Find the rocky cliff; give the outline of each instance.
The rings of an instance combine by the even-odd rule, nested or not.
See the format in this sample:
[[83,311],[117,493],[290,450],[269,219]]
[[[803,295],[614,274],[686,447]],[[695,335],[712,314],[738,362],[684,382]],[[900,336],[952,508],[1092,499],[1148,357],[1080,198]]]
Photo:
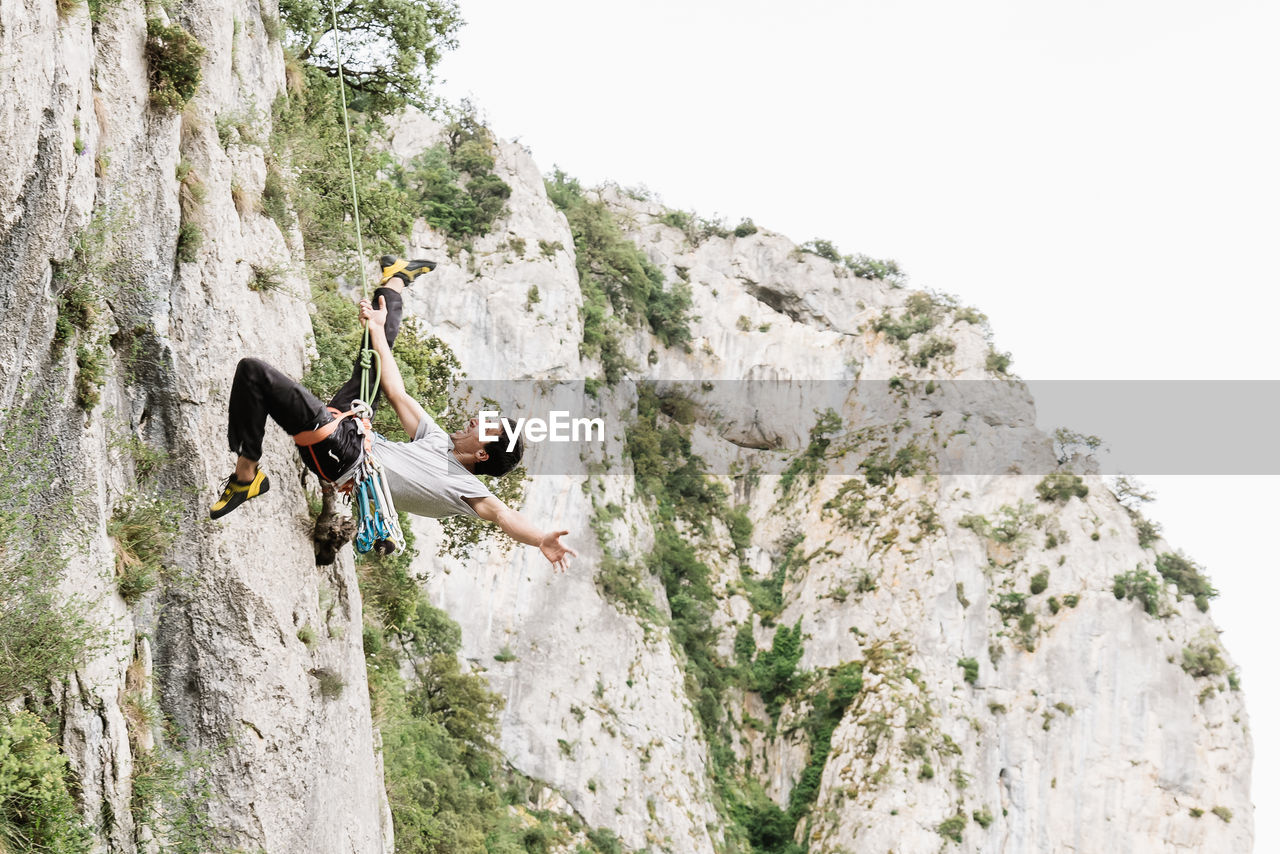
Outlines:
[[[1169,544],[1143,535],[1141,516],[1125,508],[1097,476],[1081,478],[1082,496],[1036,487],[1060,471],[1051,438],[1034,429],[1034,404],[1018,384],[1002,376],[980,314],[943,299],[862,277],[773,233],[703,234],[657,204],[608,187],[600,196],[668,282],[689,281],[696,316],[689,350],[665,348],[642,329],[624,342],[640,380],[697,380],[684,388],[748,379],[833,380],[841,417],[819,477],[784,491],[786,463],[804,451],[813,419],[780,418],[768,443],[746,440],[709,407],[692,427],[693,446],[754,525],[748,546],[736,554],[724,528],[705,540],[721,661],[733,663],[735,634],[749,626],[756,649],[769,647],[777,627],[801,626],[800,670],[818,674],[860,661],[863,687],[835,726],[812,808],[798,833],[814,851],[935,850],[948,836],[968,850],[1248,850],[1248,728],[1240,693],[1187,663],[1186,651],[1215,648],[1213,622],[1172,585],[1159,594],[1174,601],[1148,609],[1116,594],[1116,577],[1134,570],[1152,575]],[[627,619],[585,572],[557,578],[536,554],[495,550],[464,561],[423,549],[432,596],[462,623],[466,651],[509,699],[503,722],[503,750],[523,771],[552,783],[587,820],[618,828],[629,845],[703,851],[715,848],[723,818],[708,814],[711,764],[687,693],[677,690],[688,654],[668,627]],[[545,199],[538,169],[518,146],[506,145],[500,164],[514,191],[505,228],[476,243],[473,270],[447,269],[436,288],[413,292],[410,304],[482,376],[591,376],[598,366],[558,350],[550,359],[524,335],[480,336],[474,328],[539,330],[538,341],[576,338],[578,289],[561,256],[510,258],[511,241],[572,246],[566,223]],[[628,558],[652,551],[654,506],[621,461],[605,475],[531,478],[524,508],[536,518],[561,520],[581,534],[609,503],[621,509],[607,547]],[[725,693],[734,751],[784,809],[813,749],[803,721],[814,713],[812,689],[786,700],[772,725],[757,693],[737,687]],[[763,619],[749,592],[755,578],[780,578],[778,609]],[[917,449],[929,474],[876,476],[905,449]],[[518,297],[534,282],[547,308],[526,313]],[[626,439],[620,428],[601,456],[620,455]],[[444,250],[441,240],[419,232],[421,251]],[[1219,804],[1231,810],[1231,823],[1203,818]],[[585,564],[601,561],[600,545],[587,543]],[[519,663],[493,662],[504,647],[515,651]]]
[[[511,194],[489,231],[463,243],[417,221],[407,250],[443,264],[407,294],[407,310],[449,346],[472,381],[593,381],[579,401],[605,417],[605,440],[576,446],[569,464],[532,445],[521,510],[538,524],[567,527],[581,558],[560,576],[535,552],[487,535],[464,551],[437,521],[413,520],[419,554],[413,567],[435,603],[461,624],[462,657],[503,696],[499,747],[511,769],[542,784],[529,808],[614,831],[628,850],[878,851],[1247,851],[1251,846],[1250,745],[1243,698],[1212,624],[1207,581],[1097,476],[1076,474],[1034,423],[1034,402],[1006,370],[980,314],[948,298],[904,288],[893,270],[744,224],[730,229],[612,187],[549,196],[541,169],[518,144],[498,143],[493,168]],[[286,87],[274,8],[188,2],[175,17],[203,48],[200,88],[183,110],[158,101],[142,6],[9,2],[0,11],[0,129],[0,277],[4,442],[18,473],[6,494],[6,577],[20,592],[4,630],[37,629],[40,584],[83,606],[95,640],[61,678],[5,684],[10,712],[37,707],[53,724],[97,851],[159,850],[180,836],[190,850],[393,851],[393,832],[368,692],[360,586],[348,549],[331,569],[314,567],[301,470],[286,436],[271,430],[265,456],[273,491],[220,524],[207,521],[206,503],[230,464],[224,441],[226,395],[237,358],[256,354],[299,376],[308,362],[308,286],[299,233],[267,215],[269,106]],[[613,223],[669,294],[688,288],[687,336],[626,316],[609,291],[601,322],[589,245],[569,202]],[[412,115],[397,122],[387,150],[404,162],[440,141],[441,127]],[[147,566],[148,527],[161,532],[154,578],[137,582],[136,560]],[[551,844],[598,846],[578,833]]]
[[[317,572],[309,545],[307,509],[294,472],[282,465],[272,487],[280,496],[260,515],[210,524],[203,503],[228,470],[224,412],[231,373],[240,355],[256,354],[300,375],[309,326],[304,279],[294,272],[295,254],[270,218],[238,212],[232,190],[260,194],[266,176],[260,147],[220,144],[219,124],[272,100],[284,84],[280,45],[266,35],[258,5],[185,4],[181,18],[204,50],[200,96],[180,112],[153,104],[144,49],[148,25],[141,5],[74,6],[64,15],[50,3],[7,3],[0,18],[4,97],[0,191],[6,423],[38,425],[30,446],[15,449],[21,468],[46,463],[53,477],[38,485],[46,501],[64,497],[74,511],[52,531],[68,560],[62,586],[85,601],[104,638],[84,665],[52,693],[62,723],[61,740],[79,785],[78,799],[104,851],[151,850],[154,828],[135,827],[141,786],[177,778],[164,767],[199,765],[209,850],[390,851],[390,827],[366,691],[358,589],[349,556],[327,572]],[[111,523],[147,500],[178,504],[181,521],[163,563],[164,582],[129,606],[118,593]],[[51,345],[73,290],[88,309],[64,346]],[[247,288],[256,266],[285,268],[285,285],[268,293]],[[180,231],[196,227],[204,239],[179,259]],[[271,435],[272,457],[289,460],[288,437]],[[318,641],[308,646],[297,635],[303,625],[315,627]],[[327,686],[352,686],[336,697]]]

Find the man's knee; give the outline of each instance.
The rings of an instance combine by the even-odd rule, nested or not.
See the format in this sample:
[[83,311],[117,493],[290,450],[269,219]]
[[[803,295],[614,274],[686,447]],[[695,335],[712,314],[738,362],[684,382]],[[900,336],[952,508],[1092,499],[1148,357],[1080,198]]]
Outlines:
[[239,359],[236,370],[235,375],[236,380],[246,379],[264,376],[270,366],[265,362],[259,359],[250,357]]

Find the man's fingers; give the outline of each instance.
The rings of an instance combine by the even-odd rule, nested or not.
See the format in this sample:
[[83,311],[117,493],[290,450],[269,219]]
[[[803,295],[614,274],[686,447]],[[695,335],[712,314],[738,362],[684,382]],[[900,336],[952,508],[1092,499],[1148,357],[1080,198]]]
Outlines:
[[378,295],[378,306],[379,310],[384,310],[385,306],[385,297],[382,295]]

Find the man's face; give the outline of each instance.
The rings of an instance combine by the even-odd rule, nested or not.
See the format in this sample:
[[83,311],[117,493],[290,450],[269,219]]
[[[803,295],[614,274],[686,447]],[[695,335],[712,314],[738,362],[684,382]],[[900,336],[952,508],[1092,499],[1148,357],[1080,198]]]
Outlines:
[[[483,449],[486,443],[481,440],[479,429],[479,422],[478,418],[473,418],[461,429],[451,434],[454,444],[454,450],[459,453],[472,453],[479,452],[488,455]],[[497,436],[488,441],[498,441]]]

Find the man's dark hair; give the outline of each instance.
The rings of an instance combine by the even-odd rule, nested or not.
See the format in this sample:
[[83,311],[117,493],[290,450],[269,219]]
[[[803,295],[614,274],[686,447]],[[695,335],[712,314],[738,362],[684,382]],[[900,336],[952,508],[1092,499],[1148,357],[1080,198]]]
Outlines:
[[522,458],[524,448],[523,437],[519,437],[516,442],[514,448],[508,450],[510,439],[505,424],[500,420],[501,427],[499,437],[495,440],[484,444],[483,448],[488,454],[488,458],[484,460],[477,460],[474,465],[474,473],[497,477],[501,476],[518,466]]

